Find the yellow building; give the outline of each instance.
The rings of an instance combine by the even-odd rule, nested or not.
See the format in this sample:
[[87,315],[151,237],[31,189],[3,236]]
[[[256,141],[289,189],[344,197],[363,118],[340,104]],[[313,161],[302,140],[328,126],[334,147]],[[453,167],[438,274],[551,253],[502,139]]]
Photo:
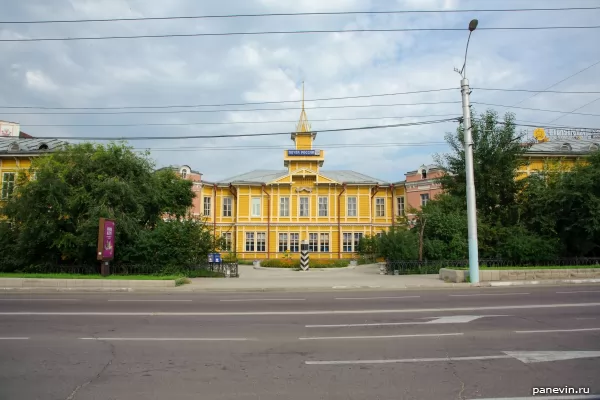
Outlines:
[[241,174],[219,182],[209,182],[202,179],[200,194],[201,214],[212,227],[217,237],[223,237],[227,248],[220,251],[232,251],[241,259],[258,259],[281,258],[287,255],[298,258],[301,242],[306,240],[313,258],[350,258],[355,254],[360,237],[377,234],[388,229],[395,223],[399,204],[404,204],[404,188],[352,171],[322,169],[326,156],[325,151],[312,147],[318,134],[312,130],[303,109],[295,132],[290,135],[295,147],[283,153],[284,170],[257,170]]
[[521,176],[531,175],[544,171],[568,171],[576,164],[584,161],[589,154],[600,149],[600,135],[594,134],[587,132],[570,132],[570,134],[561,130],[551,130],[547,133],[542,129],[539,128],[534,131],[534,135],[536,142],[528,146],[524,156],[526,160],[526,163],[519,172]]
[[17,186],[17,180],[18,172],[22,170],[28,170],[34,158],[47,153],[59,147],[64,146],[66,142],[53,139],[38,139],[20,131],[20,124],[0,121],[0,177],[1,181],[0,192],[0,204],[10,198],[13,194]]

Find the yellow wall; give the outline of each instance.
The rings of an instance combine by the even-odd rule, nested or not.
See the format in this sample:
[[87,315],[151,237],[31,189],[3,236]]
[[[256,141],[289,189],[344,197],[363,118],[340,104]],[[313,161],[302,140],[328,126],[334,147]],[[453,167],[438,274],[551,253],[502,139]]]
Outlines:
[[[25,171],[29,169],[31,165],[31,157],[15,157],[13,155],[9,156],[0,156],[0,191],[2,187],[3,172],[15,172],[15,189],[18,182],[17,176],[19,171]],[[1,197],[0,201],[3,201]]]
[[518,177],[523,178],[533,173],[540,172],[545,170],[550,171],[570,171],[576,164],[584,162],[584,158],[577,156],[560,156],[556,157],[528,156],[526,158],[527,163],[518,171]]
[[[344,191],[342,184],[316,184],[314,177],[292,177],[292,183],[268,184],[263,187],[255,185],[236,185],[237,200],[227,186],[217,187],[217,201],[214,209],[214,187],[209,184],[204,184],[200,195],[210,197],[213,205],[210,216],[205,216],[206,223],[220,236],[225,232],[231,232],[233,248],[239,258],[250,259],[283,258],[285,253],[279,251],[279,233],[288,233],[288,247],[291,233],[298,233],[300,241],[309,239],[309,233],[317,233],[320,239],[321,233],[329,233],[329,252],[311,252],[311,258],[350,258],[357,255],[353,252],[343,252],[340,241],[345,233],[361,233],[366,237],[389,229],[397,216],[392,214],[392,207],[396,215],[395,202],[397,197],[404,195],[404,187],[388,188],[380,188],[373,198],[373,186],[348,185]],[[254,232],[256,241],[257,233],[265,233],[268,251],[246,251],[246,236],[247,232]],[[233,201],[233,212],[231,217],[223,217],[223,197],[231,197]],[[318,214],[318,197],[328,198],[328,216],[322,216]],[[357,216],[347,216],[348,197],[357,197]],[[385,216],[377,217],[375,211],[375,198],[383,198],[385,202]],[[301,197],[309,197],[309,215],[305,217],[299,215]],[[289,198],[289,216],[282,216],[280,212],[280,198]],[[261,211],[260,216],[252,216],[252,198],[260,199]],[[299,258],[299,253],[290,253],[291,258]],[[338,215],[341,230],[338,230]],[[338,208],[338,196],[340,203]]]

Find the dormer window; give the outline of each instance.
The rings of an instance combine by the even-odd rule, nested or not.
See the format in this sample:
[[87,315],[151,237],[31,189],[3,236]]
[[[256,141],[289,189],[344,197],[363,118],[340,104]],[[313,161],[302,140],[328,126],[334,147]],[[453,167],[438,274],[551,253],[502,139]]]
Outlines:
[[187,175],[187,171],[186,169],[182,169],[181,172],[181,177],[184,179],[186,179]]
[[38,150],[48,150],[49,148],[47,144],[46,143],[42,143],[38,148]]
[[596,151],[600,150],[600,148],[599,144],[594,143],[590,145],[589,150],[592,151]]
[[14,142],[16,143],[12,143],[9,148],[9,151],[14,152],[16,152],[20,150],[18,143]]
[[426,170],[422,170],[421,175],[421,177],[423,180],[427,179],[427,172]]
[[561,151],[572,151],[572,148],[570,144],[568,143],[563,143],[561,147]]

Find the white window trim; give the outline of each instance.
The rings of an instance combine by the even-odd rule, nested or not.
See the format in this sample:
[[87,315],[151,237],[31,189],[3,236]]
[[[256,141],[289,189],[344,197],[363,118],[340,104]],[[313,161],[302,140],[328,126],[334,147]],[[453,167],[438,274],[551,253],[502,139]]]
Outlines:
[[[233,216],[233,197],[231,196],[224,196],[222,202],[222,217],[228,217],[228,218]],[[227,201],[228,200],[230,206],[229,213],[231,215],[225,215],[225,205]]]
[[[328,217],[329,215],[329,197],[327,196],[319,196],[318,199],[318,217]],[[324,199],[325,199],[324,206],[325,204],[325,215],[321,215],[321,204],[322,206],[321,200]]]
[[[212,198],[208,196],[205,196],[203,199],[203,215],[206,216],[211,216],[212,212]],[[208,213],[206,213],[206,200],[208,200]]]
[[[386,209],[385,198],[383,197],[376,197],[375,200],[375,216],[376,218],[380,218],[385,217],[386,212],[385,207]],[[382,207],[381,214],[379,212],[379,207]],[[381,202],[383,204],[378,204]]]
[[[288,196],[281,196],[279,199],[279,217],[290,217],[291,213],[290,212],[290,197]],[[281,212],[283,211],[282,203],[285,202],[284,199],[288,201],[286,201],[287,205],[287,215],[285,215]]]
[[[400,216],[404,216],[405,214],[405,200],[404,196],[398,196],[397,198],[396,196],[397,211],[397,215]],[[402,199],[402,209],[400,206],[400,199]]]
[[[233,237],[231,232],[222,232],[222,237],[225,242],[225,248],[222,250],[228,251],[232,251],[233,243]],[[228,245],[229,243],[229,247]]]
[[[358,197],[356,196],[348,196],[347,198],[347,202],[346,206],[347,206],[346,212],[346,216],[349,217],[357,217],[358,215]],[[354,211],[353,209],[354,214],[352,215],[350,215],[350,200],[353,199],[354,201]]]
[[[16,172],[12,171],[6,171],[2,173],[2,180],[0,183],[0,196],[2,200],[7,200],[11,198],[15,191],[16,187],[16,180],[17,176]],[[14,175],[13,176],[12,181],[9,182],[6,178],[6,176],[10,174]],[[12,189],[9,194],[8,190],[8,187],[11,182],[12,184]],[[4,192],[5,182],[7,185],[7,191],[5,196]]]
[[[262,206],[260,197],[251,197],[251,203],[250,201],[251,207],[251,216],[254,217],[260,217],[261,215],[261,206]],[[255,201],[258,201],[258,211],[256,214],[255,211]]]
[[[422,193],[421,195],[420,193],[421,206],[425,206],[430,200],[430,198],[429,193]],[[426,198],[423,197],[426,196]]]
[[[290,237],[289,233],[285,232],[279,232],[277,238],[277,252],[280,253],[284,253],[289,251],[289,241]],[[285,242],[285,248],[282,252],[281,248],[281,244]],[[282,242],[281,239],[282,235],[285,235],[285,241]]]
[[[300,196],[298,202],[298,216],[303,218],[307,218],[310,217],[310,197],[308,196]],[[306,211],[306,215],[302,215],[301,211],[302,209],[301,205],[302,203],[302,199],[306,199],[306,204],[307,208]]]
[[[267,248],[267,239],[266,241],[267,236],[266,232],[255,232],[255,251],[258,252],[266,252]],[[265,247],[263,250],[259,250],[258,243],[259,245],[259,241],[258,237],[259,235],[263,235],[264,239],[264,241],[260,241],[264,243]]]

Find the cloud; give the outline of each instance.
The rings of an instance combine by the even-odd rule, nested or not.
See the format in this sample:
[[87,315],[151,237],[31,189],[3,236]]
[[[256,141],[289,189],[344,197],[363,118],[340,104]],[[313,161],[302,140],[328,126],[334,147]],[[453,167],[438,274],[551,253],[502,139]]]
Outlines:
[[[454,32],[373,32],[269,35],[60,42],[4,43],[0,67],[0,105],[60,107],[105,107],[220,104],[271,101],[299,101],[304,80],[308,116],[318,134],[315,146],[326,150],[325,169],[351,169],[389,181],[403,180],[405,172],[431,161],[431,154],[444,151],[443,135],[457,127],[455,123],[341,132],[323,132],[330,129],[381,125],[439,119],[461,115],[459,77],[452,69],[462,66],[467,30]],[[130,141],[136,149],[151,148],[158,165],[185,163],[202,172],[207,180],[216,180],[254,169],[283,169],[282,150],[293,145],[289,138],[299,116],[299,103],[137,110],[148,113],[89,115],[19,115],[2,110],[1,119],[19,121],[27,132],[39,136],[172,136],[189,135],[279,133],[284,135],[238,138],[149,141]],[[542,94],[528,99],[532,93],[482,91],[477,88],[544,88],[597,61],[594,52],[597,30],[525,31],[476,31],[470,41],[467,72],[473,91],[471,99],[477,112],[487,109],[478,102],[511,105],[526,99],[520,106],[569,111],[594,99],[594,95]],[[205,19],[72,24],[4,25],[0,28],[0,38],[144,35],[203,32],[247,32],[293,30],[380,29],[438,27],[465,28],[472,17],[479,17],[480,27],[546,25],[595,25],[596,13],[581,11],[554,13],[429,13]],[[270,0],[206,2],[143,0],[115,0],[57,1],[31,0],[27,2],[11,2],[3,9],[3,19],[19,20],[238,14],[398,9],[415,10],[540,7],[535,0],[473,2],[468,0],[408,0],[393,2],[346,0],[327,1],[307,0],[285,2]],[[600,90],[600,65],[561,83],[556,90]],[[406,95],[315,102],[310,99],[436,89],[455,88],[455,90]],[[517,119],[546,123],[560,114],[515,109]],[[566,116],[558,121],[569,125],[598,127],[598,117]],[[89,124],[138,125],[117,127],[73,127],[35,126],[31,125]],[[580,111],[600,114],[600,101]],[[571,0],[570,6],[590,6],[583,0]],[[368,105],[374,107],[320,108],[314,107]],[[501,113],[512,109],[493,107]],[[150,124],[178,124],[170,127]],[[264,108],[269,110],[243,111]]]

